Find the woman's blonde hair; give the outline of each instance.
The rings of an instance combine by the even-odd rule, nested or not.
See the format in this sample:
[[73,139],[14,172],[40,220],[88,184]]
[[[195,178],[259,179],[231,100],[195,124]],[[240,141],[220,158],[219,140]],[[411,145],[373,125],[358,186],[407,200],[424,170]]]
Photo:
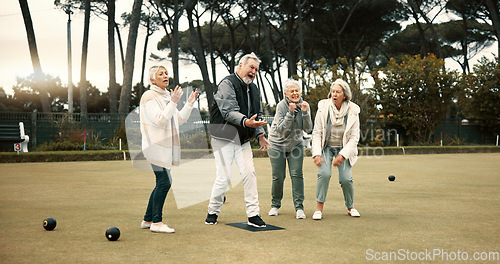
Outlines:
[[165,66],[161,65],[155,65],[151,67],[150,66],[149,73],[149,80],[151,84],[151,79],[155,79],[155,75],[159,70],[161,68],[165,69],[167,72],[168,74],[168,71]]
[[350,88],[347,82],[342,79],[338,78],[340,79],[335,80],[334,84],[333,82],[330,88],[330,93],[328,94],[328,98],[331,98],[332,90],[333,89],[334,85],[338,84],[342,87],[345,98],[346,97],[345,101],[349,102],[352,98],[352,93]]

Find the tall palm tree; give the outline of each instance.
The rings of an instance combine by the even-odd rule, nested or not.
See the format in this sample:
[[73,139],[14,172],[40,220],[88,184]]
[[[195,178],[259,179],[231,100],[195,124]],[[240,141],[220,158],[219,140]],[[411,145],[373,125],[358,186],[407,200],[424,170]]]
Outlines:
[[43,74],[39,57],[37,47],[35,34],[27,0],[19,0],[20,5],[23,17],[26,30],[30,53],[31,58],[35,77],[35,81],[40,83],[38,89],[40,97],[43,112],[50,112],[50,105],[47,92],[46,91],[46,87],[43,81]]

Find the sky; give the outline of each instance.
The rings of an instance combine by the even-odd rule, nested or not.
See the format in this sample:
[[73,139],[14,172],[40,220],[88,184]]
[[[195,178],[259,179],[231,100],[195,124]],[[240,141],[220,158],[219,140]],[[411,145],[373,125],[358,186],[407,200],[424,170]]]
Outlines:
[[[31,14],[40,59],[43,72],[59,78],[66,87],[68,78],[67,29],[68,15],[63,11],[54,7],[53,0],[28,1]],[[2,0],[0,12],[0,87],[3,87],[7,94],[13,94],[12,87],[17,83],[16,78],[29,76],[33,71],[22,13],[17,0]],[[108,86],[108,76],[107,21],[102,18],[91,16],[87,68],[87,79],[95,86],[102,91],[106,91]],[[76,9],[71,17],[72,75],[73,84],[77,84],[80,80],[81,56],[84,20],[83,12]],[[135,69],[133,79],[134,84],[139,82],[145,36],[145,30],[140,28],[136,46]],[[180,81],[183,82],[202,78],[196,65],[190,64],[181,66]],[[156,50],[156,44],[163,36],[161,31],[158,31],[150,37],[148,48],[148,56],[152,53],[164,57],[168,57],[168,52]],[[133,0],[117,0],[116,5],[116,20],[121,23],[120,15],[124,12],[131,12]],[[121,70],[121,61],[117,39],[116,42],[117,83],[123,83],[123,76]],[[125,50],[128,34],[128,29],[122,29],[121,34]],[[167,61],[162,63],[171,70],[171,64]],[[152,66],[153,62],[148,60],[146,67]]]
[[[44,73],[60,78],[64,86],[67,86],[68,74],[67,41],[67,25],[68,15],[61,10],[54,7],[53,0],[33,0],[28,2],[31,13],[42,69]],[[0,12],[0,85],[7,94],[13,94],[12,87],[17,83],[16,78],[29,76],[33,72],[24,23],[18,0],[2,0]],[[108,86],[107,21],[102,18],[92,16],[90,25],[87,70],[87,79],[101,91],[106,91]],[[80,80],[80,69],[83,32],[83,12],[75,11],[71,18],[72,44],[72,75],[73,83],[77,84]],[[136,48],[135,69],[133,79],[134,84],[139,82],[145,35],[145,30],[140,28]],[[201,79],[201,75],[197,66],[193,64],[181,64],[180,68],[179,79],[181,83],[195,79]],[[148,55],[152,53],[164,57],[168,57],[168,52],[156,50],[156,45],[163,35],[164,31],[158,31],[151,36],[148,46]],[[121,22],[120,15],[124,12],[131,12],[133,0],[117,0],[116,5],[116,13],[117,21]],[[480,57],[486,56],[490,59],[497,55],[496,43],[471,60],[471,65],[475,64]],[[116,40],[117,76],[117,83],[123,83],[123,77],[121,71],[121,62],[119,55],[118,43]],[[222,78],[229,72],[220,64],[217,69],[217,78]],[[459,69],[459,64],[450,59],[446,59],[446,66],[451,69]],[[120,31],[125,49],[128,32],[125,28]],[[166,60],[165,64],[171,72],[171,64]],[[153,61],[147,61],[146,68],[152,65]]]

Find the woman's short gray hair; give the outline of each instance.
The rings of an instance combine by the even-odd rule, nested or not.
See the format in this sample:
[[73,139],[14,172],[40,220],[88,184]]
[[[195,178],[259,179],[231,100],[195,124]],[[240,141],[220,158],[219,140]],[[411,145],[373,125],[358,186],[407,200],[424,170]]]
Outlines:
[[168,72],[165,66],[161,65],[155,65],[151,67],[150,66],[149,73],[149,79],[151,84],[151,79],[155,79],[155,75],[161,67],[162,68],[163,68]]
[[297,86],[299,89],[300,94],[302,91],[300,84],[298,81],[291,78],[290,78],[286,80],[285,80],[283,85],[284,89],[284,93],[286,93],[288,92],[288,88],[295,86]]
[[345,98],[346,97],[345,101],[349,102],[352,98],[352,93],[350,88],[347,82],[342,79],[338,78],[340,79],[335,80],[334,84],[333,82],[330,88],[330,93],[328,94],[328,98],[331,98],[331,92],[334,86],[334,85],[338,84],[342,87]]
[[245,65],[247,63],[248,59],[252,58],[252,59],[256,60],[260,65],[261,61],[254,52],[249,53],[251,54],[247,54],[242,57],[239,62],[239,64]]

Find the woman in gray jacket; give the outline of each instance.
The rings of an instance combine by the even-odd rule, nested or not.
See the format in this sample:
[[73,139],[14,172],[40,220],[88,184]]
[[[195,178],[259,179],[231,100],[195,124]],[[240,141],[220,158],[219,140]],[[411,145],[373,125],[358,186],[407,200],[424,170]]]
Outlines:
[[273,216],[278,215],[278,210],[281,206],[281,202],[283,195],[283,184],[286,173],[286,166],[287,160],[292,184],[292,188],[293,200],[297,219],[302,219],[306,218],[303,209],[304,192],[303,173],[302,167],[304,150],[303,139],[303,131],[310,134],[312,130],[312,122],[308,103],[302,100],[301,95],[301,90],[299,82],[292,79],[287,79],[284,84],[284,99],[277,104],[276,113],[271,126],[269,135],[270,147],[268,151],[272,168],[272,198],[271,209],[268,215]]

